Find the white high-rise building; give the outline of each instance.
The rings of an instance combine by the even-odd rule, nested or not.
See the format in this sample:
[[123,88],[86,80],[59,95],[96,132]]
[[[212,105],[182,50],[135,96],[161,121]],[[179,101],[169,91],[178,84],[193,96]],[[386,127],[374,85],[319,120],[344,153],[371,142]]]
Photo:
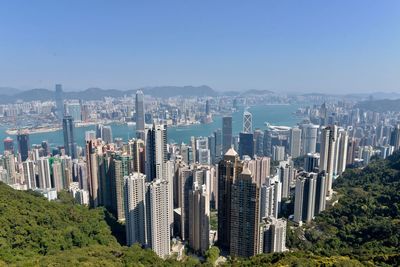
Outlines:
[[38,167],[38,171],[39,183],[38,187],[42,189],[47,189],[52,188],[51,181],[49,158],[47,157],[41,157],[37,162]]
[[37,187],[36,182],[36,181],[35,162],[31,160],[27,160],[22,163],[23,173],[24,181],[27,186],[27,189],[34,189]]
[[296,158],[300,156],[301,154],[301,135],[302,131],[301,129],[297,127],[293,127],[290,131],[290,154],[292,158]]
[[148,231],[146,213],[146,188],[145,184],[146,180],[146,175],[136,172],[132,174],[124,177],[124,191],[125,213],[126,235],[126,239],[128,247],[134,244],[134,243],[138,243],[144,246],[148,246],[148,239],[147,237]]
[[318,125],[309,124],[305,124],[301,126],[302,128],[302,141],[301,139],[302,147],[302,155],[305,155],[309,153],[315,153],[316,151],[316,146],[318,131]]
[[285,147],[283,146],[273,146],[273,154],[272,154],[274,162],[275,161],[281,161],[285,160]]
[[209,195],[207,191],[207,187],[204,183],[201,187],[195,182],[193,186],[193,190],[189,192],[189,207],[190,211],[189,216],[189,244],[193,250],[197,251],[204,254],[208,249],[210,245],[209,239],[210,221],[210,204]]
[[336,175],[340,175],[344,172],[346,168],[347,158],[348,138],[348,132],[343,129],[339,129],[338,141],[337,148],[338,146],[338,151],[337,155],[338,155],[336,170]]
[[295,195],[294,218],[293,220],[297,223],[301,224],[303,222],[310,222],[314,218],[315,210],[316,186],[316,174],[312,172],[309,176],[305,177],[298,177],[296,182]]
[[169,223],[171,214],[169,209],[170,205],[169,188],[168,181],[164,180],[157,179],[148,184],[148,189],[146,203],[148,203],[147,207],[148,225],[149,229],[148,242],[151,248],[159,257],[166,258],[170,253],[170,225]]
[[286,251],[286,235],[287,221],[283,219],[269,218],[265,220],[265,223],[261,227],[261,231],[260,231],[262,239],[263,247],[263,253],[267,253],[284,252]]
[[337,126],[329,126],[322,129],[321,136],[320,164],[319,169],[321,171],[325,171],[326,175],[326,183],[327,181],[326,192],[328,197],[332,195],[332,184],[334,177],[335,171],[335,167],[337,160],[337,155],[338,153],[336,144],[337,140],[337,130],[338,132]]
[[252,114],[250,112],[246,111],[244,111],[243,116],[243,132],[246,133],[251,133],[252,131]]

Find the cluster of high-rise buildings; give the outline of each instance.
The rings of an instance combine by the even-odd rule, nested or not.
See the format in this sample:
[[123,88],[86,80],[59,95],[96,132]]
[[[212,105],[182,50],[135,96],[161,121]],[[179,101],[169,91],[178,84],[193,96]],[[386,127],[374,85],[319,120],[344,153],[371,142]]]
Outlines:
[[[166,121],[162,119],[147,123],[143,92],[137,91],[135,98],[136,133],[127,141],[113,137],[111,127],[99,124],[96,129],[85,133],[85,148],[77,147],[74,126],[76,120],[74,102],[68,110],[58,95],[56,113],[63,125],[64,145],[51,150],[46,140],[39,145],[29,146],[29,133],[20,130],[17,136],[17,149],[11,137],[4,140],[4,153],[0,158],[0,180],[18,189],[31,189],[39,192],[49,199],[55,199],[60,190],[69,190],[78,203],[92,207],[104,206],[120,221],[125,221],[127,245],[137,243],[153,250],[162,258],[171,254],[171,240],[179,240],[197,253],[204,254],[213,243],[234,257],[247,257],[261,253],[286,252],[287,219],[299,225],[310,222],[317,214],[324,211],[334,193],[332,185],[348,166],[361,166],[369,162],[373,156],[386,157],[400,147],[400,129],[394,116],[381,121],[382,116],[352,110],[340,104],[316,106],[307,110],[309,119],[294,127],[266,125],[265,129],[254,129],[252,115],[247,109],[243,114],[243,127],[239,134],[234,133],[232,116],[223,116],[220,129],[216,129],[209,137],[192,137],[189,144],[168,143]],[[218,229],[211,229],[211,215],[217,211]],[[210,114],[209,102],[205,113]],[[56,87],[56,94],[60,93],[61,87]]]

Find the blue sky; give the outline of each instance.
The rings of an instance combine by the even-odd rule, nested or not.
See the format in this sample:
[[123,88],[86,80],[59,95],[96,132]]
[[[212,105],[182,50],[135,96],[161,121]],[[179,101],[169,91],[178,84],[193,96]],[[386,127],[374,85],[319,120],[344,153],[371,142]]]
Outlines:
[[185,0],[179,1],[65,0],[0,0],[0,86],[9,86],[24,89],[43,87],[52,89],[55,83],[63,83],[65,90],[79,90],[94,86],[105,88],[130,89],[146,86],[171,85],[199,85],[206,84],[218,90],[270,89],[275,91],[320,92],[344,92],[400,91],[400,1],[339,0],[331,1],[316,0],[234,1],[195,1]]

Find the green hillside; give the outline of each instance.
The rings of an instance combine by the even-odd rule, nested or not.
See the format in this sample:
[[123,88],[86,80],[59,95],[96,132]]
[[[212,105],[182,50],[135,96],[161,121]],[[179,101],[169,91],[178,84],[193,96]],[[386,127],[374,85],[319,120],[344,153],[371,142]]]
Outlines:
[[[400,266],[400,173],[400,153],[387,160],[382,160],[371,163],[368,167],[362,170],[348,170],[344,176],[336,181],[334,187],[340,196],[339,202],[317,217],[313,223],[305,227],[294,230],[288,227],[288,246],[292,252],[277,254],[260,255],[247,259],[229,259],[224,265],[243,266],[359,266],[363,265],[376,266]],[[105,219],[105,211],[101,209],[90,209],[75,204],[65,193],[60,200],[52,203],[32,192],[17,191],[0,182],[0,265],[41,266],[191,266],[201,265],[196,259],[189,258],[184,262],[178,262],[172,259],[164,261],[160,259],[150,250],[144,250],[137,246],[129,248],[120,245],[112,234],[110,228]],[[203,265],[210,266],[210,262]]]

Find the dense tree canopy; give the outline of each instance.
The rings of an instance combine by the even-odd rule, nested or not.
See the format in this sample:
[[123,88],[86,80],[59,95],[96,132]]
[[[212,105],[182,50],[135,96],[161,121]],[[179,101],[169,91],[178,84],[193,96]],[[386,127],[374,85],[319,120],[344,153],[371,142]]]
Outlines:
[[[223,265],[244,266],[354,266],[368,265],[395,266],[400,264],[400,154],[396,154],[387,160],[376,160],[364,169],[351,169],[335,182],[334,187],[339,197],[339,202],[316,217],[315,221],[301,228],[288,227],[287,243],[291,251],[286,253],[258,255],[249,259],[230,259]],[[72,266],[90,265],[129,266],[198,266],[199,262],[188,258],[184,263],[171,259],[162,261],[150,250],[145,250],[136,245],[129,248],[120,245],[112,234],[105,211],[101,209],[90,209],[77,205],[65,194],[61,194],[61,200],[51,202],[32,192],[17,191],[0,182],[0,264]],[[210,267],[220,252],[215,248],[210,248],[205,265]]]

